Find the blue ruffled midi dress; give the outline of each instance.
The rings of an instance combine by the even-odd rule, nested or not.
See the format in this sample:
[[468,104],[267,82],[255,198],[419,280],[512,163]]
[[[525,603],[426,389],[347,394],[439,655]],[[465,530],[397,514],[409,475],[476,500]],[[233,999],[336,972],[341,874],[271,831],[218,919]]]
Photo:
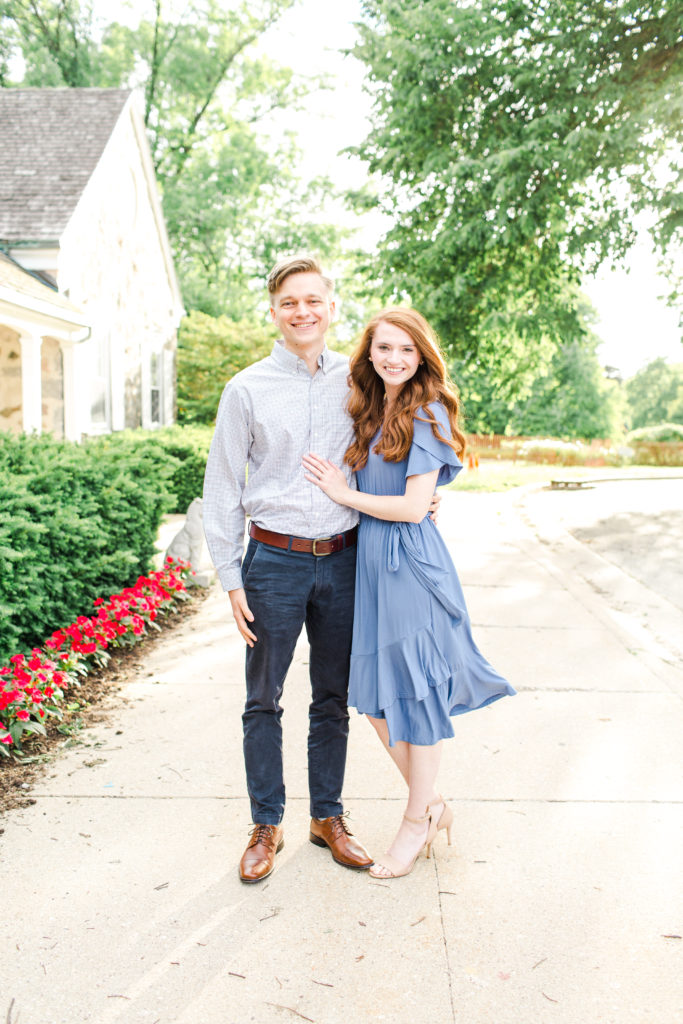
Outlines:
[[[359,712],[386,719],[391,745],[401,741],[427,746],[454,735],[451,717],[485,706],[516,691],[486,660],[474,643],[462,589],[450,555],[437,527],[429,517],[418,523],[384,521],[362,513],[359,526],[354,619],[348,703]],[[380,495],[403,495],[407,477],[439,470],[437,486],[451,482],[463,466],[451,447],[435,438],[430,423],[415,419],[413,442],[406,460],[390,463],[372,451],[380,432],[372,441],[366,466],[355,475],[360,491]],[[429,406],[444,437],[451,436],[446,410],[437,402]]]

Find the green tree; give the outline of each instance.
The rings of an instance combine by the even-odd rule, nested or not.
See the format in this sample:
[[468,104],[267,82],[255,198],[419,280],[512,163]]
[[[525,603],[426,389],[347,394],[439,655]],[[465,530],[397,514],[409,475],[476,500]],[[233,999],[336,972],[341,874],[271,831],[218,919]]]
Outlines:
[[664,358],[657,358],[649,363],[626,382],[625,386],[631,425],[633,429],[664,423],[683,423],[683,364],[668,364]]
[[594,346],[584,341],[575,341],[558,347],[553,356],[548,372],[536,380],[527,399],[516,404],[508,423],[508,432],[523,435],[540,435],[567,438],[614,438],[623,434],[623,401],[619,383],[606,377],[597,358]]
[[677,188],[680,175],[675,158],[682,132],[682,52],[680,8],[673,0],[574,0],[568,3],[539,3],[535,0],[477,0],[463,5],[447,0],[364,0],[361,39],[354,54],[366,63],[374,108],[372,129],[359,151],[380,183],[376,194],[356,199],[378,205],[395,223],[373,256],[375,287],[388,297],[407,297],[434,322],[451,351],[468,365],[481,353],[495,356],[489,372],[505,380],[518,341],[540,367],[544,356],[530,353],[551,341],[565,346],[581,326],[577,307],[567,303],[567,285],[607,256],[622,257],[634,240],[633,219],[640,210],[655,210],[654,237],[662,252],[670,251],[681,224]]
[[295,249],[312,249],[328,260],[337,250],[342,233],[323,219],[319,211],[331,192],[325,180],[303,186],[296,173],[299,157],[294,140],[286,135],[277,147],[259,135],[259,123],[268,113],[297,104],[313,83],[253,53],[253,44],[296,0],[236,0],[227,6],[215,0],[191,0],[177,17],[168,15],[161,0],[154,0],[136,27],[97,17],[89,0],[0,0],[0,28],[26,62],[23,85],[138,87],[144,92],[144,115],[186,306],[215,315],[226,313],[238,320],[254,312],[262,292],[262,280],[278,254]]
[[214,318],[195,310],[183,320],[179,334],[178,357],[178,419],[180,423],[210,423],[214,422],[223,386],[234,374],[270,352],[276,334],[272,326],[254,324],[253,320],[236,322],[225,316]]
[[96,28],[92,4],[78,0],[1,0],[0,5],[0,34],[9,50],[20,53],[26,63],[23,85],[37,87],[61,86],[82,87],[98,84],[94,79],[97,74],[97,46],[93,38]]
[[[588,299],[574,288],[567,288],[563,301],[577,310],[578,324],[575,330],[567,333],[561,342],[548,340],[545,346],[526,347],[516,338],[516,360],[500,360],[496,351],[488,348],[488,335],[473,361],[455,360],[452,365],[452,372],[462,391],[466,430],[477,433],[540,435],[573,438],[618,437],[623,433],[625,413],[623,389],[620,381],[610,377],[610,368],[601,367],[597,354],[600,339],[594,331],[597,316]],[[496,372],[491,372],[491,365],[496,365]]]

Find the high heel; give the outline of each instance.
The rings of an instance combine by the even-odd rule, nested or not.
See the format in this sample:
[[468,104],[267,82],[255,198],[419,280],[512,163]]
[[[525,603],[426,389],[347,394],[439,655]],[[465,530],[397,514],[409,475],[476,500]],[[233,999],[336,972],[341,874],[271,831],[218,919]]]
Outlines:
[[[381,861],[377,861],[371,866],[369,873],[373,878],[382,879],[401,877],[408,875],[412,870],[420,854],[426,849],[427,858],[431,857],[431,847],[437,832],[437,825],[427,807],[427,812],[422,818],[412,818],[407,815],[403,816],[406,821],[416,824],[429,823],[427,835],[423,844],[408,865],[402,865],[393,857],[389,853],[385,854]],[[380,869],[384,868],[389,874],[379,873],[372,868]]]
[[[451,830],[454,819],[454,815],[451,807],[447,804],[441,795],[436,803],[437,807],[439,803],[443,804],[443,809],[438,819],[437,826],[437,832],[443,829],[447,831],[447,840],[449,847],[451,844]],[[432,809],[432,804],[427,808],[429,813]]]

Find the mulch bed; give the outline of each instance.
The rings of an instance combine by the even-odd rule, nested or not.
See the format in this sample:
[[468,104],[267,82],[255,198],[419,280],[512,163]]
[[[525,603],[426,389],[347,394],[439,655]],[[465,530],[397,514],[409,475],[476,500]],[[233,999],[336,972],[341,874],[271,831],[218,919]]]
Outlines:
[[[62,722],[51,718],[46,724],[47,736],[35,735],[25,744],[24,756],[38,760],[23,764],[11,757],[0,757],[0,817],[9,810],[31,806],[36,801],[30,795],[31,789],[45,774],[51,762],[67,744],[73,745],[82,731],[96,724],[108,721],[113,713],[127,702],[122,692],[125,685],[137,677],[143,667],[144,657],[152,648],[166,639],[190,616],[194,615],[209,592],[208,588],[198,588],[190,590],[191,600],[177,606],[177,610],[164,621],[160,631],[151,633],[142,641],[131,647],[114,650],[106,668],[93,671],[83,678],[80,685],[68,691],[68,701],[78,701],[79,709],[70,713],[64,708]],[[73,731],[64,733],[65,726]]]

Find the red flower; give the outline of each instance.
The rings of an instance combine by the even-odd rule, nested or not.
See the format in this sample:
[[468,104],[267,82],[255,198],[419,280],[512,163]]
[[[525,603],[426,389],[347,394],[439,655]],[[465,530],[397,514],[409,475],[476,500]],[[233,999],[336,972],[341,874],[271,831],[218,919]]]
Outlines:
[[28,710],[24,709],[21,709],[16,712],[16,716],[18,720],[24,721],[28,720],[30,716]]
[[0,693],[0,710],[3,710],[16,701],[20,696],[20,690],[6,690]]

